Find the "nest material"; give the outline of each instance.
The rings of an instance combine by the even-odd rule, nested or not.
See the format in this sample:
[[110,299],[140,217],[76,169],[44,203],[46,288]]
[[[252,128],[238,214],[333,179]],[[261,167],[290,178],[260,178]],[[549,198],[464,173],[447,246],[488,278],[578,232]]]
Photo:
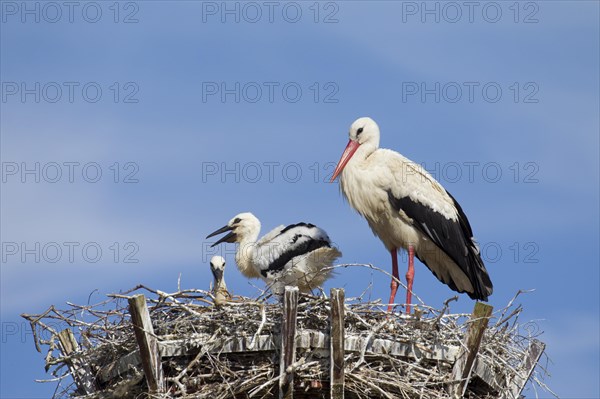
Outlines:
[[[162,364],[168,387],[168,398],[277,398],[279,377],[279,336],[281,325],[282,305],[275,300],[241,298],[219,307],[213,305],[211,293],[200,290],[181,290],[170,295],[141,285],[125,293],[109,296],[108,300],[95,305],[82,306],[68,303],[68,310],[58,310],[53,306],[41,315],[22,315],[30,321],[38,351],[47,345],[46,370],[51,370],[55,378],[42,382],[58,382],[53,398],[83,397],[74,382],[68,365],[74,360],[83,361],[93,375],[96,392],[85,398],[130,398],[147,397],[141,364],[132,361],[123,371],[124,356],[132,357],[137,348],[130,319],[126,297],[135,293],[145,293],[155,334],[161,342],[175,342],[182,348],[180,353],[163,357]],[[448,300],[441,311],[420,304],[412,317],[386,313],[381,303],[366,301],[359,297],[345,300],[345,335],[359,343],[355,351],[345,351],[345,393],[347,398],[450,398],[447,388],[452,382],[452,362],[432,355],[435,347],[444,348],[448,353],[461,348],[470,314],[447,314]],[[494,374],[499,386],[508,386],[517,375],[532,339],[540,334],[533,324],[519,325],[518,317],[522,309],[511,302],[506,308],[495,313],[484,335],[478,356]],[[294,365],[295,397],[329,397],[329,342],[321,348],[318,344],[299,345]],[[329,332],[329,302],[328,298],[302,295],[298,307],[297,332],[314,338]],[[57,333],[66,328],[71,329],[78,338],[80,350],[69,356],[62,356]],[[409,357],[374,350],[375,341],[403,343],[414,349]],[[494,398],[500,394],[472,378],[465,395],[471,398]],[[539,364],[532,377],[535,385],[547,389],[540,377],[546,372]]]

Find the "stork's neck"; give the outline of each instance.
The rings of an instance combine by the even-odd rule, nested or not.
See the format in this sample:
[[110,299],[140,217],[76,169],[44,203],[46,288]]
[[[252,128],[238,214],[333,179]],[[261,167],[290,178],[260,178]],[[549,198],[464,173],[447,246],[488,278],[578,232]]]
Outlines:
[[259,229],[255,230],[243,235],[240,238],[238,247],[235,258],[238,268],[245,277],[252,278],[259,278],[260,274],[256,269],[254,260],[257,252],[257,246],[256,242],[259,234]]
[[227,289],[223,276],[223,272],[222,270],[220,271],[213,271],[214,279],[214,285],[212,289],[213,294],[218,292],[218,291],[223,289],[225,290]]
[[216,292],[223,290],[227,291],[227,287],[224,279],[222,278],[218,280],[217,279],[214,290]]
[[363,143],[357,150],[341,172],[341,176],[339,181],[341,192],[355,210],[370,221],[378,219],[382,211],[380,206],[383,202],[376,200],[374,181],[369,164],[377,149],[374,145],[367,143]]
[[344,170],[348,168],[354,168],[358,166],[363,162],[367,160],[369,156],[375,152],[378,148],[378,144],[372,143],[367,142],[360,145],[352,157],[348,162],[347,166]]

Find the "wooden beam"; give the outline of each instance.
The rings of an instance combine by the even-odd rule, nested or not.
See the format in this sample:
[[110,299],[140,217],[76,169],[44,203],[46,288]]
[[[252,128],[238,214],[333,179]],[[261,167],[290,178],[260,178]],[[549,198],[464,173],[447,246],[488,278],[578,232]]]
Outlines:
[[293,399],[293,389],[294,371],[291,367],[295,361],[296,343],[296,326],[298,302],[298,298],[299,292],[297,287],[285,287],[283,306],[283,314],[281,332],[280,376],[279,383],[279,399]]
[[[77,388],[79,394],[91,394],[95,392],[94,378],[89,366],[80,359],[76,357],[71,357],[67,362],[70,371]],[[58,337],[60,344],[61,351],[64,356],[70,356],[79,351],[79,346],[71,329],[66,329],[58,332]]]
[[472,369],[483,337],[484,332],[487,327],[493,308],[492,306],[477,302],[472,313],[470,323],[457,359],[453,367],[452,380],[458,382],[451,387],[451,391],[455,397],[463,397],[470,378]]
[[150,393],[165,393],[165,383],[158,342],[154,333],[150,316],[146,303],[145,295],[139,294],[128,299],[129,305],[129,310],[134,328],[135,337],[138,345],[143,369]]
[[344,399],[344,370],[345,366],[344,355],[345,330],[344,321],[345,314],[344,309],[345,294],[343,289],[337,289],[333,288],[330,292],[331,318],[330,329],[330,395],[331,399]]
[[137,349],[129,353],[101,368],[97,376],[98,381],[101,383],[109,382],[118,377],[121,379],[124,377],[128,377],[132,370],[137,369],[141,364],[141,359],[139,349]]
[[486,385],[489,391],[502,392],[504,388],[503,385],[504,383],[498,373],[491,367],[490,367],[481,357],[477,358],[473,367],[471,375],[476,376]]
[[[167,340],[159,342],[160,353],[162,357],[187,356],[194,356],[201,349],[213,354],[236,353],[242,352],[252,354],[277,351],[280,347],[279,341],[275,342],[272,335],[261,335],[257,337],[226,337],[208,342],[211,335],[195,334],[185,339]],[[454,364],[460,349],[458,346],[446,346],[439,342],[434,343],[425,348],[421,348],[409,342],[402,342],[377,338],[369,340],[366,354],[384,354],[409,359],[425,359],[445,363],[449,365]],[[303,349],[309,349],[313,351],[323,351],[323,356],[329,356],[329,334],[318,330],[305,329],[301,330],[296,330],[296,350]],[[116,377],[126,375],[130,368],[139,366],[141,361],[138,349],[118,359],[112,364],[104,368],[98,377],[100,382],[107,382]],[[366,344],[367,337],[357,333],[349,333],[345,335],[344,349],[346,353],[361,353]],[[255,340],[254,346],[250,344]]]
[[[192,355],[202,348],[210,353],[236,353],[240,352],[255,353],[278,350],[279,346],[270,334],[257,336],[253,347],[251,344],[254,339],[253,337],[223,337],[219,339],[214,339],[209,342],[210,335],[203,336],[193,336],[183,339],[160,341],[159,345],[162,357]],[[368,345],[365,342],[368,337],[359,333],[347,333],[345,337],[344,348],[346,352],[362,352],[363,348],[367,345],[367,354],[386,354],[411,359],[425,359],[444,362],[450,365],[454,364],[460,349],[458,346],[447,346],[439,342],[432,343],[425,347],[419,347],[410,342],[401,342],[390,339],[371,338]],[[299,329],[296,333],[296,349],[318,349],[329,352],[329,334],[322,331],[309,329]]]
[[508,388],[502,396],[501,394],[501,399],[506,399],[519,398],[521,393],[525,387],[539,360],[545,349],[545,344],[537,339],[533,339],[530,343],[527,351],[525,354],[524,358],[518,368],[519,373],[509,384]]

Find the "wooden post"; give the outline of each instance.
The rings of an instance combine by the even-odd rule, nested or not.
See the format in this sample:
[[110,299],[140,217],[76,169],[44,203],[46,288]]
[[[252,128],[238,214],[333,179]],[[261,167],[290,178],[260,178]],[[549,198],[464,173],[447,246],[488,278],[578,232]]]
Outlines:
[[336,289],[332,288],[330,291],[331,317],[330,334],[330,395],[331,399],[344,399],[344,366],[345,368],[344,355],[345,332],[344,323],[344,305],[345,295],[343,289]]
[[296,344],[295,338],[296,334],[297,308],[299,291],[297,287],[290,287],[286,286],[285,289],[283,305],[283,315],[281,333],[280,377],[279,382],[279,399],[293,399],[293,394],[294,370],[288,370],[295,360]]
[[[72,358],[67,361],[69,369],[80,394],[85,394],[83,395],[91,394],[95,391],[94,384],[94,378],[89,366],[80,359],[76,358]],[[79,346],[75,338],[71,329],[66,329],[58,333],[61,350],[64,356],[69,356],[78,351],[79,351]]]
[[530,344],[523,360],[518,370],[523,374],[516,375],[514,379],[509,384],[505,393],[501,397],[501,399],[506,399],[519,398],[521,393],[523,390],[538,362],[545,349],[545,344],[536,339],[533,339]]
[[161,358],[159,351],[158,342],[154,334],[151,320],[146,303],[145,295],[139,294],[128,299],[131,318],[134,328],[135,337],[139,348],[142,366],[150,393],[165,393],[165,386]]
[[451,390],[454,396],[462,398],[467,387],[471,372],[473,366],[483,337],[484,332],[487,327],[493,308],[492,306],[477,302],[471,316],[471,321],[461,348],[453,368],[452,376],[454,381],[459,381]]

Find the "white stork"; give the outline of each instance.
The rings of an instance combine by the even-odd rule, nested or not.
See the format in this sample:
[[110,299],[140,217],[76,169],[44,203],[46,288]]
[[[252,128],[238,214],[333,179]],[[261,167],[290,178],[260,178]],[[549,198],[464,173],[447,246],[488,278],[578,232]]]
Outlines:
[[224,278],[225,260],[222,256],[213,256],[210,261],[210,268],[214,278],[212,289],[211,289],[214,300],[214,303],[218,306],[226,302],[231,299],[231,295],[228,291]]
[[486,300],[493,290],[492,283],[481,258],[478,246],[474,239],[470,224],[460,205],[422,166],[413,162],[396,152],[386,149],[379,149],[380,133],[378,125],[370,118],[364,117],[356,120],[350,127],[348,143],[333,174],[331,182],[339,175],[341,191],[352,207],[366,219],[371,229],[382,241],[392,257],[392,280],[388,311],[392,310],[398,285],[397,250],[402,248],[408,251],[407,294],[407,312],[410,313],[411,298],[414,275],[414,255],[426,265],[438,279],[455,291],[466,293],[473,299]]
[[286,227],[282,225],[276,228],[257,241],[261,226],[260,221],[251,213],[241,213],[232,218],[225,226],[208,235],[207,238],[226,232],[230,232],[210,246],[212,247],[224,242],[239,244],[235,257],[237,265],[242,274],[249,278],[260,278],[266,281],[275,294],[282,294],[286,285],[297,286],[301,292],[308,292],[314,288],[321,286],[333,274],[330,267],[341,254],[339,250],[333,246],[325,231],[312,224],[306,223],[297,223]]

